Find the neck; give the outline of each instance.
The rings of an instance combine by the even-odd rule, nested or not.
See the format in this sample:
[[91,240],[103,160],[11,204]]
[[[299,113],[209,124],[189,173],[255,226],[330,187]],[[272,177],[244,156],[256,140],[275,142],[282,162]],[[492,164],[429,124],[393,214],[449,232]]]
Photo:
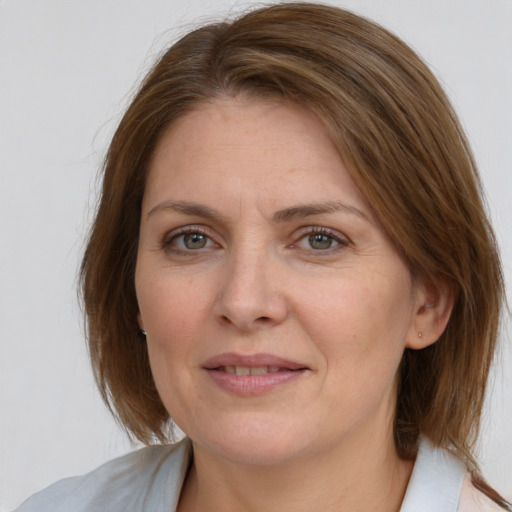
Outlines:
[[399,512],[414,462],[401,460],[396,452],[391,432],[370,436],[366,433],[357,432],[344,442],[335,446],[326,446],[325,450],[314,455],[307,454],[293,460],[271,465],[247,465],[233,462],[219,457],[210,451],[198,446],[194,446],[194,461],[184,486],[178,508],[179,512],[230,510],[241,510],[255,512],[301,512],[319,510],[326,512],[378,510],[384,512]]

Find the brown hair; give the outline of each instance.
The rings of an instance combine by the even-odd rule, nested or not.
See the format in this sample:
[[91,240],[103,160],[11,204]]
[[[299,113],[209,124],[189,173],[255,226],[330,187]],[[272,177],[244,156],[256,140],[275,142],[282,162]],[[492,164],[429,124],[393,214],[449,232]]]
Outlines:
[[451,448],[473,471],[475,485],[504,507],[507,503],[480,478],[472,452],[477,436],[490,364],[493,357],[504,294],[501,269],[494,236],[483,206],[479,177],[465,135],[443,90],[422,60],[403,41],[372,22],[344,10],[319,4],[286,3],[255,10],[231,22],[207,25],[184,36],[163,55],[145,79],[115,133],[106,158],[101,199],[81,268],[83,296],[86,308],[90,352],[96,379],[105,401],[128,432],[143,443],[171,438],[171,420],[159,397],[152,378],[146,347],[140,336],[136,318],[138,310],[134,282],[141,205],[149,161],[159,137],[168,125],[204,101],[237,94],[279,97],[302,104],[314,111],[327,127],[355,181],[414,276],[433,282],[443,279],[453,288],[456,300],[449,324],[438,342],[420,351],[406,349],[401,363],[395,421],[395,443],[402,457],[414,457],[420,432],[436,445]]

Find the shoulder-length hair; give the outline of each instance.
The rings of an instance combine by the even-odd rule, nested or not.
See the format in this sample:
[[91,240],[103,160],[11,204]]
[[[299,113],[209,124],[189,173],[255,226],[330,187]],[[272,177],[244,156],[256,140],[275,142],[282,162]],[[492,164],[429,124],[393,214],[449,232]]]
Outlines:
[[145,443],[172,439],[172,422],[160,399],[151,374],[146,346],[139,333],[134,282],[141,205],[150,158],[161,134],[171,123],[204,102],[223,96],[245,95],[282,98],[308,107],[325,124],[353,178],[414,277],[433,283],[443,280],[454,290],[455,304],[447,329],[436,343],[422,350],[406,349],[400,367],[394,430],[396,446],[401,457],[414,457],[420,432],[436,445],[452,449],[473,471],[476,485],[499,503],[505,503],[480,479],[472,452],[478,433],[488,374],[495,348],[504,293],[502,274],[495,239],[483,204],[480,180],[466,137],[441,86],[422,60],[401,40],[373,22],[339,8],[310,3],[285,3],[255,10],[231,22],[209,24],[186,35],[166,51],[146,77],[117,128],[106,157],[101,198],[81,269],[81,283],[87,318],[88,339],[95,376],[104,400],[131,436]]

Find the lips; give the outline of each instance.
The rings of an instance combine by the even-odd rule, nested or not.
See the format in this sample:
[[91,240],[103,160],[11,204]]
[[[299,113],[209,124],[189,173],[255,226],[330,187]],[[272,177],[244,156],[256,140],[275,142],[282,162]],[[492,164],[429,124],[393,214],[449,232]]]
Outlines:
[[302,376],[310,368],[299,362],[288,360],[268,354],[243,355],[232,353],[226,353],[211,358],[202,366],[214,383],[224,390],[238,395],[247,396],[258,395],[269,392],[286,384]]
[[214,357],[206,361],[203,365],[204,368],[209,369],[214,369],[222,367],[235,366],[254,368],[259,367],[276,367],[291,370],[295,370],[307,368],[307,365],[297,362],[289,360],[276,356],[268,354],[243,355],[234,353],[225,353]]

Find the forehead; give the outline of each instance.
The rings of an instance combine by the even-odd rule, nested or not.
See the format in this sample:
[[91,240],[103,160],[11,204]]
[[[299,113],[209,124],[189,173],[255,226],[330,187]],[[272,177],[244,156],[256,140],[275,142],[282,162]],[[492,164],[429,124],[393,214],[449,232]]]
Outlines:
[[232,98],[221,98],[201,104],[172,124],[162,135],[151,160],[146,192],[150,195],[159,195],[165,189],[186,198],[205,190],[211,195],[221,188],[231,188],[232,192],[246,195],[258,191],[265,194],[284,198],[288,195],[314,193],[319,196],[314,200],[337,200],[333,191],[343,191],[362,200],[349,174],[337,149],[323,124],[312,111],[297,104],[282,100],[265,100],[236,97]]
[[251,150],[255,153],[261,153],[283,145],[289,146],[303,144],[305,139],[309,141],[308,147],[315,145],[318,152],[320,146],[329,147],[330,151],[337,156],[337,152],[325,127],[313,112],[300,104],[277,98],[268,99],[240,96],[222,97],[200,103],[190,111],[173,122],[163,133],[160,138],[153,156],[153,161],[164,151],[169,157],[170,149],[192,148],[196,150],[188,156],[196,158],[207,152],[214,150],[221,152],[227,149],[245,151]]

